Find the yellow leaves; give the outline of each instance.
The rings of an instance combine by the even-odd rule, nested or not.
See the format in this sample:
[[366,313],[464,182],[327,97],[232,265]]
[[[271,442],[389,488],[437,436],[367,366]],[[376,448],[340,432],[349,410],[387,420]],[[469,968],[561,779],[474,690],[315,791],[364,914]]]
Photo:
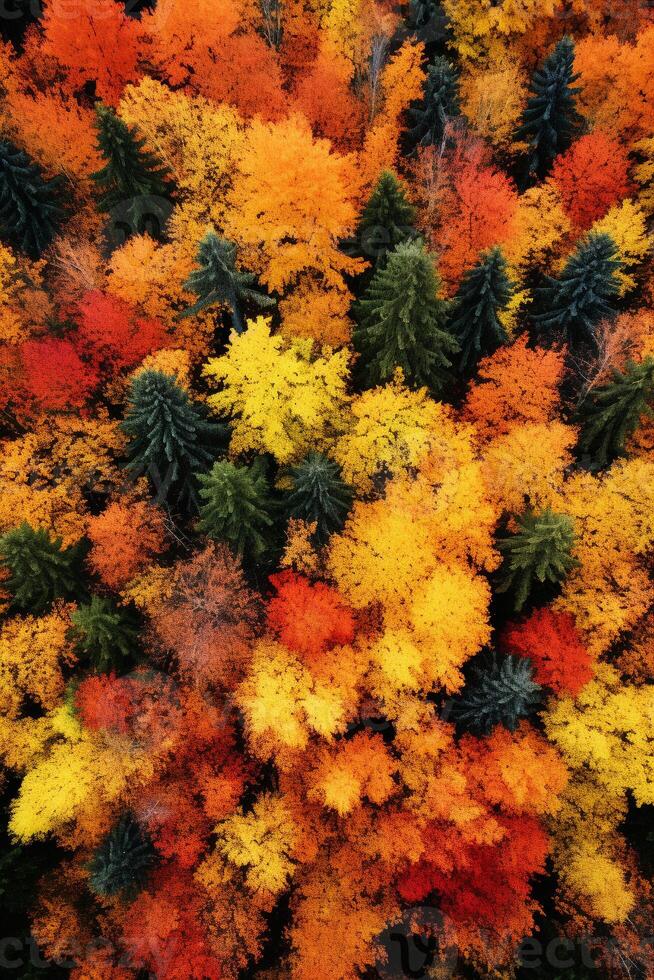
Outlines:
[[596,222],[591,229],[592,233],[609,235],[616,244],[618,255],[624,266],[616,273],[620,284],[620,296],[636,287],[636,280],[630,271],[635,266],[642,262],[652,247],[652,241],[647,232],[647,223],[644,211],[633,200],[627,199],[612,207],[604,217]]
[[346,388],[348,353],[342,350],[331,355],[311,357],[311,341],[286,342],[280,337],[271,335],[269,319],[258,317],[241,336],[232,333],[228,350],[224,356],[210,360],[203,370],[206,376],[223,386],[222,390],[207,399],[215,413],[234,415],[230,450],[233,455],[250,451],[271,453],[281,463],[297,461],[310,449],[323,447],[331,432],[339,424],[341,412],[346,399]]
[[649,216],[654,212],[654,136],[634,143],[634,148],[644,160],[633,168],[633,178],[640,186],[637,199],[639,205]]
[[521,513],[527,496],[532,507],[538,508],[547,506],[556,490],[561,486],[565,469],[572,463],[571,449],[576,441],[575,429],[558,422],[549,423],[530,423],[518,426],[488,443],[483,455],[483,473],[489,495],[498,508]]
[[506,58],[497,61],[487,70],[479,71],[472,67],[460,80],[460,97],[461,107],[473,130],[482,138],[499,147],[507,148],[513,140],[526,99],[526,85],[524,75],[517,63]]
[[53,708],[64,692],[64,679],[62,673],[62,665],[74,662],[75,657],[67,638],[70,622],[68,610],[62,609],[37,618],[32,616],[16,617],[7,621],[0,632],[0,711],[13,717],[18,716],[24,695],[28,695],[45,709]]
[[515,216],[514,234],[503,246],[507,259],[519,268],[541,264],[547,266],[571,229],[571,223],[566,213],[558,191],[553,183],[544,183],[535,187],[529,188],[520,196]]
[[238,867],[246,868],[246,885],[253,891],[265,891],[274,894],[284,890],[295,866],[290,857],[296,837],[296,829],[292,814],[281,795],[265,794],[254,803],[250,812],[236,814],[219,824],[215,830],[218,848],[228,860]]
[[617,671],[605,664],[599,664],[595,678],[584,687],[575,701],[570,696],[550,703],[543,717],[548,738],[559,747],[570,766],[589,770],[611,795],[618,795],[631,791],[638,805],[654,802],[654,737],[651,721],[654,716],[654,688],[648,685],[640,687],[623,684]]
[[538,18],[551,16],[557,5],[557,0],[510,0],[497,4],[490,0],[444,0],[443,6],[454,35],[454,45],[463,59],[477,60],[489,57],[493,59],[503,56],[506,45],[506,38],[523,35],[531,29]]
[[635,904],[635,898],[626,885],[624,872],[615,861],[600,852],[596,842],[583,840],[561,871],[567,885],[588,898],[594,915],[610,923],[619,923],[624,921]]

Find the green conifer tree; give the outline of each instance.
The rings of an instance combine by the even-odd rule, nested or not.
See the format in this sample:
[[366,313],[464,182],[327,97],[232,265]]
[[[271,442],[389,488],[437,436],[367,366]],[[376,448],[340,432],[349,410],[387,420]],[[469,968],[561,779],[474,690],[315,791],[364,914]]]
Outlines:
[[97,148],[106,162],[104,167],[91,175],[99,190],[98,206],[101,211],[108,212],[118,205],[140,196],[170,197],[171,186],[167,179],[169,171],[155,154],[145,149],[145,140],[139,137],[135,127],[128,127],[107,105],[97,104],[95,125],[98,133]]
[[477,735],[488,736],[496,725],[502,725],[511,731],[516,729],[521,719],[527,716],[537,707],[542,695],[541,687],[533,680],[531,664],[528,659],[509,656],[499,658],[494,654],[489,662],[480,662],[473,665],[470,670],[471,675],[462,692],[450,702],[450,716],[463,728]]
[[443,141],[448,121],[460,113],[458,93],[458,76],[452,65],[446,58],[440,56],[435,58],[433,63],[428,67],[422,100],[409,109],[409,115],[414,124],[407,135],[412,146],[439,146]]
[[373,262],[376,268],[384,264],[389,253],[399,244],[417,237],[415,226],[416,211],[406,198],[404,186],[391,171],[384,171],[380,176],[369,200],[362,213],[357,230],[357,254]]
[[180,314],[179,319],[194,315],[211,306],[218,304],[226,304],[231,312],[234,329],[239,334],[243,332],[244,326],[240,310],[243,302],[249,301],[261,308],[267,308],[275,305],[274,299],[251,287],[256,278],[253,274],[239,271],[236,266],[237,251],[236,245],[219,237],[213,232],[209,232],[201,241],[198,249],[197,260],[198,268],[193,271],[184,285],[184,289],[195,294],[199,297],[198,301]]
[[116,669],[129,660],[138,648],[138,630],[135,618],[120,610],[107,598],[93,595],[89,603],[80,605],[71,616],[72,625],[71,636],[79,652],[89,660],[95,670],[105,672]]
[[226,541],[239,556],[260,557],[267,548],[265,532],[273,523],[270,513],[271,503],[268,497],[268,487],[261,469],[257,463],[250,467],[237,465],[225,460],[216,463],[207,475],[199,475],[201,504],[198,529],[213,539]]
[[400,244],[389,255],[384,267],[377,270],[368,289],[355,308],[358,325],[354,333],[354,345],[361,357],[361,369],[365,382],[371,386],[389,381],[397,367],[402,368],[406,382],[416,386],[428,386],[436,395],[442,391],[448,380],[453,356],[458,350],[457,341],[447,329],[447,303],[438,296],[440,284],[432,258],[419,240]]
[[59,177],[49,180],[43,178],[40,167],[29,158],[27,154],[8,141],[2,140],[0,144],[0,237],[8,243],[15,246],[32,259],[38,259],[53,239],[64,216],[64,210],[60,203],[58,191],[61,181]]
[[560,583],[577,563],[571,553],[574,543],[574,532],[572,519],[566,515],[554,513],[547,507],[540,513],[529,511],[516,520],[518,529],[516,533],[500,540],[497,545],[504,557],[501,573],[502,577],[496,592],[514,591],[514,609],[520,612],[537,583]]
[[303,461],[291,470],[292,489],[287,502],[287,512],[289,517],[317,524],[315,538],[318,543],[323,544],[333,532],[339,531],[343,526],[353,499],[353,490],[342,480],[339,465],[322,454],[312,451]]
[[129,411],[121,427],[130,438],[127,450],[127,469],[132,477],[149,476],[156,490],[156,501],[160,503],[171,497],[184,506],[198,506],[194,474],[209,467],[217,456],[220,445],[226,443],[228,436],[228,426],[207,421],[204,407],[193,403],[184,389],[177,385],[173,378],[154,370],[140,372],[131,384],[128,397]]
[[96,850],[90,863],[89,888],[95,893],[102,896],[120,896],[123,900],[132,901],[146,884],[150,873],[158,858],[151,839],[130,813],[126,813],[104,838]]
[[506,332],[497,315],[505,310],[512,296],[513,285],[507,273],[507,264],[500,249],[495,247],[482,256],[476,266],[466,271],[454,299],[450,330],[457,338],[461,347],[461,371],[467,371],[473,368],[481,357],[493,351],[509,339]]
[[62,538],[52,538],[44,528],[34,529],[25,521],[20,525],[0,536],[0,561],[9,574],[3,585],[12,596],[16,609],[38,615],[46,611],[56,599],[72,599],[80,594],[81,584],[81,565],[84,549],[83,543],[62,549]]
[[572,86],[580,75],[574,73],[574,43],[570,37],[564,37],[547,58],[542,66],[535,71],[531,84],[532,95],[523,113],[522,124],[516,134],[518,139],[529,142],[528,173],[541,178],[547,175],[556,156],[568,149],[575,135],[580,131],[583,121],[576,109],[576,96],[581,90]]
[[626,440],[636,431],[643,416],[653,417],[654,413],[650,404],[654,396],[654,358],[648,357],[640,363],[628,361],[623,371],[614,370],[612,381],[594,390],[582,404],[577,414],[582,427],[579,443],[580,453],[589,457],[594,467],[605,467],[614,459],[624,453]]
[[579,337],[593,340],[596,325],[601,320],[614,315],[614,311],[607,301],[619,292],[619,284],[616,274],[621,265],[614,241],[607,234],[591,234],[578,247],[567,261],[559,279],[546,276],[547,285],[536,291],[536,297],[542,312],[532,318],[539,329],[567,336],[570,340]]

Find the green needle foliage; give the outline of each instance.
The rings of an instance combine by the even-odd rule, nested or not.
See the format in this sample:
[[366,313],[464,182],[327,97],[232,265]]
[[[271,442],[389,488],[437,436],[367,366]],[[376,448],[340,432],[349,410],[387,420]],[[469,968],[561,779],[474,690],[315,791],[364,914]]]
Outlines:
[[427,386],[436,394],[441,392],[449,380],[453,356],[458,352],[458,343],[447,328],[447,303],[438,296],[440,284],[432,256],[427,253],[421,241],[400,243],[389,255],[384,267],[377,270],[366,292],[355,308],[358,325],[354,333],[354,346],[361,356],[361,366],[365,381],[370,386],[384,383],[392,377],[397,366],[401,368],[408,383],[417,386]]
[[452,718],[463,728],[477,735],[488,736],[494,727],[501,724],[511,731],[516,729],[521,719],[529,715],[539,703],[541,696],[541,688],[533,679],[531,664],[528,659],[509,656],[499,658],[495,654],[489,662],[475,664],[471,669],[471,676],[460,695],[451,701]]
[[574,541],[573,521],[566,515],[554,513],[548,508],[539,513],[527,512],[517,519],[518,529],[517,533],[498,541],[498,547],[504,556],[502,570],[503,578],[497,589],[498,593],[514,590],[514,607],[517,612],[522,609],[537,583],[560,583],[577,563],[571,554]]
[[138,630],[136,622],[123,612],[117,609],[108,598],[92,595],[90,603],[80,605],[71,617],[72,625],[71,635],[79,652],[89,660],[96,671],[105,673],[118,668],[124,663],[129,661],[138,646]]
[[461,347],[461,371],[473,369],[480,357],[493,351],[509,339],[497,315],[505,310],[512,296],[513,284],[507,275],[507,264],[500,249],[496,247],[488,251],[474,268],[466,271],[454,299],[452,320],[449,329],[457,337]]
[[613,315],[614,311],[607,301],[618,293],[619,285],[616,275],[621,266],[613,239],[605,234],[591,234],[568,259],[559,279],[546,276],[548,284],[537,291],[539,306],[545,311],[532,317],[539,329],[567,335],[571,340],[578,336],[593,340],[597,322]]
[[423,97],[421,102],[409,109],[409,115],[414,123],[408,134],[412,146],[440,145],[443,141],[448,120],[460,114],[458,94],[458,77],[451,63],[445,57],[437,57],[432,64],[428,67]]
[[383,266],[389,253],[399,244],[417,238],[415,223],[416,211],[406,198],[404,187],[392,171],[383,171],[361,216],[357,231],[358,254],[374,262],[375,267]]
[[98,847],[90,863],[89,887],[94,893],[104,896],[119,896],[126,900],[133,900],[146,884],[150,872],[157,860],[156,852],[149,836],[130,813],[123,815],[118,823],[109,832]]
[[129,411],[121,427],[130,438],[127,450],[128,460],[127,469],[132,477],[148,474],[157,491],[156,499],[159,504],[174,495],[176,500],[186,506],[197,506],[197,496],[193,474],[209,467],[218,453],[215,448],[227,439],[228,431],[226,426],[207,421],[203,409],[190,400],[187,393],[170,377],[161,372],[151,370],[141,372],[132,382],[128,398]]
[[224,303],[231,311],[233,327],[239,335],[245,330],[240,311],[242,303],[249,301],[261,308],[268,308],[275,305],[274,299],[251,287],[256,278],[253,274],[239,271],[236,266],[237,250],[236,245],[219,237],[213,232],[209,232],[201,241],[198,248],[197,261],[198,268],[193,271],[184,285],[184,289],[199,296],[198,301],[180,314],[179,319],[194,315],[211,306]]
[[61,178],[44,179],[40,167],[29,158],[27,154],[8,141],[2,140],[0,144],[0,237],[16,247],[32,259],[38,259],[53,239],[64,216],[64,211],[59,202],[58,194]]
[[99,103],[96,107],[96,127],[98,135],[97,147],[106,162],[104,167],[91,175],[99,190],[98,208],[106,213],[116,206],[136,197],[149,195],[169,198],[172,189],[166,178],[170,173],[155,154],[145,149],[145,140],[139,137],[135,127],[129,127],[107,106]]
[[266,480],[257,464],[250,467],[236,465],[228,461],[216,462],[208,474],[199,476],[201,504],[198,529],[213,539],[226,541],[239,556],[260,557],[268,547],[264,532],[274,523],[269,513],[271,507]]
[[581,128],[583,119],[576,110],[576,96],[581,90],[572,86],[580,75],[574,73],[574,44],[570,37],[564,37],[547,58],[542,66],[535,71],[531,84],[532,95],[523,113],[522,124],[516,134],[518,139],[528,141],[530,149],[528,163],[528,174],[541,178],[547,175],[556,156],[565,151]]
[[654,358],[648,356],[641,364],[628,361],[624,371],[614,370],[612,381],[592,392],[577,413],[582,426],[579,447],[580,454],[590,457],[593,466],[601,468],[606,466],[614,459],[624,453],[626,441],[638,428],[642,415],[652,417],[654,413],[649,403],[654,397]]
[[340,468],[336,463],[320,453],[312,452],[299,464],[291,470],[291,478],[294,485],[287,502],[287,510],[289,517],[317,524],[315,538],[318,543],[323,544],[333,532],[341,530],[353,501],[353,490],[342,480]]
[[62,549],[62,538],[53,539],[45,529],[33,529],[26,521],[0,537],[0,560],[10,573],[3,585],[13,597],[13,605],[18,609],[38,616],[47,610],[56,599],[71,599],[79,593],[83,545],[77,545]]

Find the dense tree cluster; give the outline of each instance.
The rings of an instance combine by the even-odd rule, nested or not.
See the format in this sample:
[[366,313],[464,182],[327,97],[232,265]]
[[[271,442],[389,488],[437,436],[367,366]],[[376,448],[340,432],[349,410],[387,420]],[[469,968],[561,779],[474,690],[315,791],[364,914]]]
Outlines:
[[[163,0],[63,5],[46,0],[36,15],[23,2],[11,5],[11,40],[0,41],[0,616],[0,910],[16,975],[91,980],[382,980],[404,976],[565,980],[586,976],[654,980],[651,814],[654,802],[654,23],[651,5],[631,0],[315,0]],[[554,936],[573,954],[528,965],[524,953]]]

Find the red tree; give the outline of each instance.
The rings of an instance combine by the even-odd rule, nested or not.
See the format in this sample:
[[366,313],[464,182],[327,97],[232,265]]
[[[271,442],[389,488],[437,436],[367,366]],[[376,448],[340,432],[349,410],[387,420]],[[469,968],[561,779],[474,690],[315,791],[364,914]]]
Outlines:
[[287,571],[269,577],[278,594],[270,600],[268,607],[268,624],[279,636],[281,642],[293,651],[308,659],[314,659],[330,647],[351,642],[354,636],[355,625],[352,612],[335,590],[322,582],[311,583],[307,578]]
[[137,365],[146,355],[166,345],[168,339],[164,326],[158,320],[139,316],[131,305],[124,301],[95,289],[85,294],[79,305],[78,316],[78,348],[86,354],[93,365],[108,367],[116,371]]
[[557,157],[552,168],[551,178],[556,185],[565,208],[572,222],[580,229],[587,229],[598,219],[604,216],[612,205],[629,194],[631,186],[628,176],[629,163],[626,146],[610,138],[599,130],[581,137],[563,154]]
[[539,684],[550,688],[557,693],[569,692],[575,696],[593,675],[593,659],[576,628],[574,618],[570,613],[554,611],[547,607],[535,611],[523,622],[508,625],[500,639],[501,646],[508,653],[529,658],[534,668],[535,677]]

